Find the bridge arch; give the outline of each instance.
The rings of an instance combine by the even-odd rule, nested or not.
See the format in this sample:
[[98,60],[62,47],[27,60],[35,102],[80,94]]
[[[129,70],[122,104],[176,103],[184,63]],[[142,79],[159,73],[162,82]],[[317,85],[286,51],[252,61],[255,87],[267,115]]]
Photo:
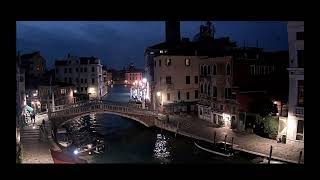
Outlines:
[[67,119],[66,121],[61,123],[61,125],[76,118],[79,118],[84,116],[89,115],[93,113],[98,114],[111,114],[116,115],[130,119],[131,119],[147,127],[148,127],[152,126],[148,124],[138,118],[128,115],[122,113],[107,111],[97,110],[99,111],[95,111],[87,112],[83,114],[76,115]]

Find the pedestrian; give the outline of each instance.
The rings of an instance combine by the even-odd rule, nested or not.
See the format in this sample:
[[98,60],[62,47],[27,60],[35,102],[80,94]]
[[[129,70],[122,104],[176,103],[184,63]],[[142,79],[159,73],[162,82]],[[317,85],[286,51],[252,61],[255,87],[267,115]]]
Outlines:
[[36,114],[33,115],[34,122],[35,124],[35,120]]

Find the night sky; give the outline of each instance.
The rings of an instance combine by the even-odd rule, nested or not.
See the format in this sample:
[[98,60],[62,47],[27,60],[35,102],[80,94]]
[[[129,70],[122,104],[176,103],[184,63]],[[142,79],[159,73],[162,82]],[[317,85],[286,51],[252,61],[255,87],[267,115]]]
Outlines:
[[[149,46],[165,41],[165,29],[164,22],[160,21],[123,21],[117,22],[113,21],[103,22],[55,22],[57,21],[43,22],[37,21],[35,22],[25,21],[23,22],[16,22],[17,28],[16,36],[17,50],[27,53],[34,51],[40,51],[43,56],[47,61],[47,66],[52,69],[55,59],[62,59],[68,54],[79,56],[92,56],[99,57],[104,65],[113,68],[120,69],[132,62],[141,69],[144,65],[144,49]],[[253,21],[247,22],[218,21],[214,23],[216,30],[215,37],[221,37],[228,36],[239,45],[242,46],[245,39],[248,46],[255,46],[258,39],[259,41],[259,47],[263,47],[266,51],[287,50],[288,47],[287,36],[286,22],[255,22]],[[199,27],[202,21],[183,21],[181,24],[181,36],[192,39],[195,34],[199,32]]]

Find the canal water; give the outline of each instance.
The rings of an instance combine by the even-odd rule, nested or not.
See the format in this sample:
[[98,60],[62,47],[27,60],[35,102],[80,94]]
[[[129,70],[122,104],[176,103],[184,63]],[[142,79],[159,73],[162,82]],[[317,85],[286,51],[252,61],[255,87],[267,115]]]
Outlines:
[[[192,139],[178,135],[175,137],[173,133],[160,130],[156,128],[148,128],[141,124],[133,120],[115,115],[109,114],[92,114],[77,119],[78,122],[85,121],[90,121],[94,130],[103,137],[105,144],[105,152],[101,154],[82,155],[81,158],[86,160],[90,163],[148,163],[164,164],[171,163],[212,163],[216,164],[227,163],[250,163],[254,156],[238,154],[232,158],[226,158],[210,154],[195,147]],[[115,100],[124,102],[128,102],[129,98],[129,87],[124,87],[119,85],[109,88],[109,93],[104,99]],[[69,123],[69,126],[73,126],[80,123]],[[87,136],[85,133],[81,136]]]

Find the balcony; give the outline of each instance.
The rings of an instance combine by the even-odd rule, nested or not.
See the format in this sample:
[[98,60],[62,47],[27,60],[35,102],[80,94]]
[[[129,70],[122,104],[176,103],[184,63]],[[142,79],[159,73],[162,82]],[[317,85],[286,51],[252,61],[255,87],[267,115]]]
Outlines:
[[166,90],[169,91],[174,90],[174,85],[170,83],[171,84],[166,84]]
[[300,117],[304,117],[304,107],[298,107],[298,105],[295,109],[295,115]]

